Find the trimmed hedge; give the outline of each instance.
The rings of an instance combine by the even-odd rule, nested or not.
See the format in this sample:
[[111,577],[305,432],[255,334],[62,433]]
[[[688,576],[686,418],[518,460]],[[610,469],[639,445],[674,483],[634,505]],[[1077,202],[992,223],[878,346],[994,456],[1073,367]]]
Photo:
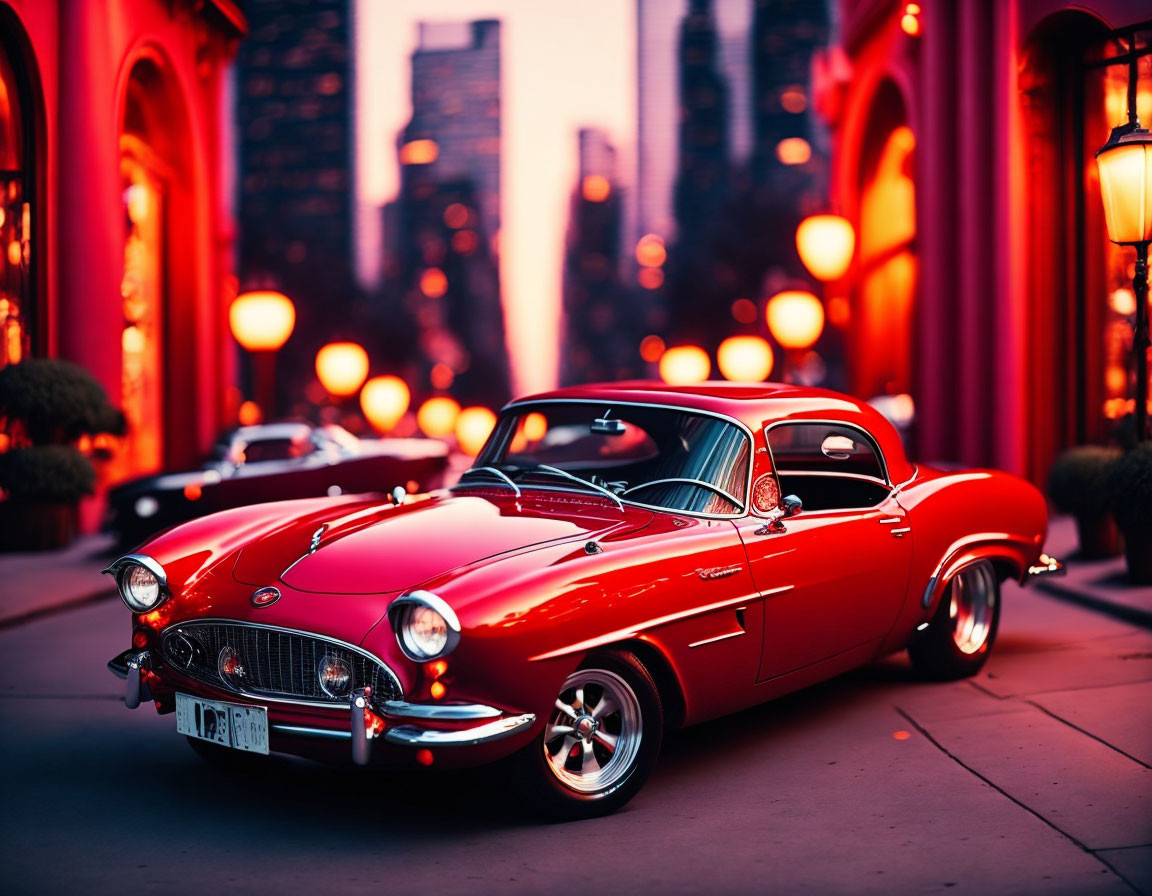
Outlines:
[[95,486],[95,472],[89,460],[73,447],[61,445],[41,445],[27,448],[13,449],[0,454],[0,488],[4,489],[13,501],[73,502],[85,495],[92,494]]
[[1123,530],[1152,529],[1152,442],[1145,442],[1138,447],[1124,454],[1113,463],[1109,471],[1108,484],[1112,510],[1119,525]]
[[1054,506],[1061,512],[1079,516],[1098,516],[1111,510],[1111,496],[1109,486],[1110,468],[1120,456],[1120,450],[1096,446],[1082,446],[1069,449],[1060,455],[1051,466],[1048,477],[1048,491]]
[[74,441],[84,434],[110,433],[119,435],[125,431],[124,415],[109,403],[107,395],[95,378],[79,365],[58,359],[27,359],[0,369],[0,418],[22,421],[29,441],[34,445],[62,445]]

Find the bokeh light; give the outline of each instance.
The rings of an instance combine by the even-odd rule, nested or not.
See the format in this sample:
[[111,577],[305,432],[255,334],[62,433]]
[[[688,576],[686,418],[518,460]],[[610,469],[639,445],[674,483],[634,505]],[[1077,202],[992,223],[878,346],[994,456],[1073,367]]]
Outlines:
[[702,382],[708,379],[711,369],[711,362],[708,354],[702,348],[692,345],[669,348],[659,360],[659,373],[662,380],[669,385],[688,385]]
[[446,390],[451,387],[455,379],[455,373],[449,365],[443,362],[437,362],[431,369],[429,377],[431,383],[433,387],[439,390]]
[[602,202],[608,199],[611,192],[611,185],[606,177],[596,174],[584,176],[582,183],[582,195],[585,200],[591,202]]
[[756,322],[758,315],[758,310],[756,304],[747,298],[738,298],[731,305],[731,313],[734,319],[740,323],[749,324]]
[[1122,287],[1113,291],[1110,295],[1109,304],[1113,311],[1118,314],[1126,316],[1134,314],[1137,306],[1134,291],[1129,287]]
[[479,453],[495,425],[496,421],[496,414],[491,410],[485,407],[475,406],[460,411],[456,421],[455,432],[460,450],[466,454],[474,456]]
[[460,410],[459,404],[452,398],[445,396],[436,396],[426,400],[417,411],[417,424],[421,432],[430,437],[437,438],[445,438],[453,432]]
[[781,106],[786,111],[793,114],[802,114],[807,108],[807,98],[804,89],[801,85],[790,85],[783,90],[780,99]]
[[659,289],[662,285],[664,281],[664,274],[659,268],[645,267],[639,271],[637,276],[638,282],[643,288],[651,290]]
[[255,401],[247,400],[240,404],[237,414],[239,423],[245,426],[257,425],[263,421],[263,414],[259,405]]
[[812,275],[822,281],[833,281],[842,277],[849,268],[855,248],[855,234],[852,224],[841,216],[830,214],[819,214],[806,217],[797,228],[796,243],[801,260]]
[[344,397],[355,394],[364,382],[369,371],[369,361],[367,353],[361,345],[350,342],[334,342],[326,345],[318,351],[315,361],[316,373],[321,383],[330,395]]
[[774,361],[772,349],[768,342],[759,336],[751,335],[740,335],[727,338],[719,346],[717,352],[717,365],[722,375],[730,381],[745,382],[760,382],[766,380],[771,372]]
[[643,267],[660,267],[666,260],[667,254],[663,239],[658,235],[649,233],[643,236],[637,243],[635,254],[637,262]]
[[769,329],[774,339],[785,349],[804,349],[814,344],[820,336],[824,325],[824,311],[820,300],[810,292],[799,290],[787,290],[774,295],[767,303],[766,318]]
[[649,363],[655,363],[659,361],[665,350],[665,343],[663,339],[656,335],[648,335],[642,339],[639,348],[639,352],[643,360]]
[[465,227],[469,223],[470,217],[470,213],[468,207],[461,203],[451,203],[446,208],[443,215],[443,219],[446,226],[452,229],[459,229]]
[[851,308],[849,300],[842,296],[834,296],[828,300],[827,307],[828,320],[835,326],[842,329],[847,327],[851,319]]
[[291,299],[279,292],[263,290],[241,293],[232,303],[229,310],[230,329],[237,342],[248,351],[275,351],[281,348],[293,331],[295,323],[295,309]]
[[448,280],[443,271],[434,267],[423,271],[420,280],[420,290],[426,296],[433,299],[440,298],[448,291]]
[[547,431],[547,418],[541,412],[532,412],[525,417],[522,423],[522,430],[525,436],[529,441],[536,442],[543,438]]
[[776,154],[779,161],[785,165],[801,165],[809,161],[811,157],[811,148],[808,142],[802,138],[796,137],[790,137],[780,141],[776,148]]
[[399,151],[399,161],[405,165],[418,165],[429,164],[435,161],[439,155],[439,148],[435,141],[430,139],[417,139],[404,144]]
[[407,410],[410,402],[410,392],[406,383],[398,377],[390,375],[372,377],[364,385],[360,395],[361,407],[368,422],[379,432],[387,432],[394,428]]

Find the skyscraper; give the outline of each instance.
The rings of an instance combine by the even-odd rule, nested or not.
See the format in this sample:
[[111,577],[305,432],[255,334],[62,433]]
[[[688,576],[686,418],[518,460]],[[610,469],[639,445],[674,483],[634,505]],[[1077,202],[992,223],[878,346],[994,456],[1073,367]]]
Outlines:
[[386,209],[386,263],[391,273],[385,301],[391,321],[399,319],[392,311],[408,316],[418,334],[416,353],[409,359],[425,382],[439,390],[450,389],[461,400],[495,405],[508,398],[508,369],[497,260],[500,219],[501,111],[500,22],[486,20],[462,23],[420,23],[418,46],[412,56],[412,117],[398,138],[397,148],[401,171],[401,190],[397,202]]

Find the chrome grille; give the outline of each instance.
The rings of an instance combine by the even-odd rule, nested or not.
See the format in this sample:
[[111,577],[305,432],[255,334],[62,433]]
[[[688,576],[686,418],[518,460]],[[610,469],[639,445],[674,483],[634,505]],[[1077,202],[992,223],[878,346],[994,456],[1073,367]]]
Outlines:
[[[182,623],[166,630],[162,640],[163,655],[167,663],[186,676],[207,685],[252,696],[340,705],[347,704],[347,696],[331,696],[321,688],[317,672],[321,661],[326,656],[344,661],[352,670],[351,688],[371,687],[374,699],[393,700],[402,699],[402,689],[394,673],[380,662],[350,645],[302,632],[272,627],[216,621]],[[237,652],[243,667],[243,675],[236,684],[223,679],[218,668],[219,655],[226,646]]]

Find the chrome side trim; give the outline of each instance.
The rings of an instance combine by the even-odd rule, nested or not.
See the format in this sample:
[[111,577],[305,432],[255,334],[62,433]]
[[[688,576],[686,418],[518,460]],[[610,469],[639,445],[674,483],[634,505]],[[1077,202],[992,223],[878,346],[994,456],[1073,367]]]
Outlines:
[[119,571],[124,567],[131,564],[140,565],[155,575],[163,591],[168,592],[169,587],[166,574],[161,564],[153,558],[145,554],[131,553],[122,556],[100,572],[104,574],[118,575]]
[[720,635],[704,639],[688,644],[690,649],[740,636],[747,633],[741,630]]
[[286,733],[306,736],[321,737],[340,739],[352,739],[351,731],[331,730],[302,726],[298,726],[278,724],[274,724],[270,727],[274,730]]
[[633,627],[617,630],[601,636],[531,657],[528,662],[542,661],[598,647],[618,641],[635,637],[642,632],[674,622],[722,609],[746,604],[754,600],[793,590],[794,585],[787,585],[764,591],[737,597],[646,621]]
[[534,723],[536,718],[534,714],[527,713],[503,718],[475,727],[459,730],[441,730],[425,729],[414,726],[401,726],[389,729],[384,734],[385,741],[395,744],[432,747],[447,746],[471,746],[498,740],[512,735]]
[[[227,618],[207,617],[187,619],[173,624],[164,629],[160,634],[161,644],[170,630],[178,630],[181,626],[208,623],[239,626],[288,633],[327,641],[359,654],[380,666],[393,681],[399,694],[403,695],[403,686],[392,668],[377,656],[351,643],[314,631],[308,631],[285,627],[268,625]],[[346,704],[269,696],[227,688],[222,681],[218,689],[224,693],[235,693],[259,703],[275,703],[320,708],[339,711],[346,711]],[[198,687],[213,687],[188,676],[184,676]],[[182,674],[178,668],[172,668],[178,674]]]
[[418,704],[401,701],[382,701],[377,708],[390,718],[430,719],[435,720],[467,720],[496,718],[502,715],[502,711],[494,707],[480,704]]
[[[739,428],[748,437],[748,467],[743,508],[751,507],[751,491],[754,468],[755,438],[752,430],[742,421],[729,415],[714,411],[657,402],[619,401],[613,403],[612,408],[621,406],[634,407],[644,407],[700,415],[722,420]],[[747,515],[746,510],[733,514],[712,514],[687,511],[656,505],[645,504],[633,501],[623,503],[647,509],[705,519],[740,519]],[[553,399],[515,400],[507,404],[500,410],[501,414],[513,408],[552,404],[588,404],[604,406],[604,399]]]

